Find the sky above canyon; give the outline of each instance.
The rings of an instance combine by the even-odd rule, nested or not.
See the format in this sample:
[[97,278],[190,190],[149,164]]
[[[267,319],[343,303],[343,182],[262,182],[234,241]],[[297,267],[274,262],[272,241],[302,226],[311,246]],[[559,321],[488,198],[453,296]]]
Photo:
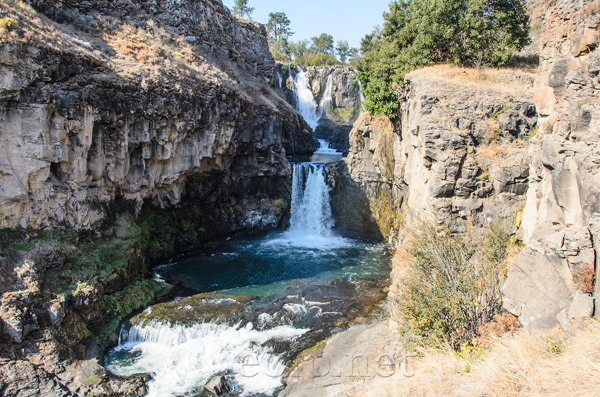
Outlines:
[[[336,43],[340,40],[347,40],[351,46],[360,47],[360,40],[365,34],[370,33],[375,25],[383,25],[383,12],[389,10],[388,5],[391,0],[371,0],[367,1],[351,0],[312,0],[296,1],[248,0],[248,6],[256,8],[251,15],[252,19],[261,23],[267,23],[269,12],[285,12],[291,22],[291,30],[296,33],[290,39],[294,41],[305,39],[325,33],[332,35]],[[224,4],[231,9],[233,8],[234,0],[223,0]]]

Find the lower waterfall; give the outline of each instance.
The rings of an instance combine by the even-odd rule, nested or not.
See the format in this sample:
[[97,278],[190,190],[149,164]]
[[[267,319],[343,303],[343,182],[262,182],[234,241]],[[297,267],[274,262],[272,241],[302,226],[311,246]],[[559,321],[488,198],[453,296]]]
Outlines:
[[[272,353],[270,348],[263,346],[265,342],[275,339],[290,339],[306,333],[307,329],[297,329],[290,326],[280,326],[263,331],[255,330],[250,322],[244,326],[236,325],[205,323],[188,326],[153,323],[142,326],[133,326],[127,331],[122,331],[119,347],[112,352],[113,360],[108,369],[115,374],[121,376],[129,376],[137,373],[150,372],[154,378],[149,384],[149,397],[192,395],[200,395],[205,382],[214,374],[233,373],[233,381],[237,387],[242,389],[244,395],[270,393],[281,385],[280,380],[286,367],[276,354]],[[131,358],[117,362],[118,355],[125,353]]]

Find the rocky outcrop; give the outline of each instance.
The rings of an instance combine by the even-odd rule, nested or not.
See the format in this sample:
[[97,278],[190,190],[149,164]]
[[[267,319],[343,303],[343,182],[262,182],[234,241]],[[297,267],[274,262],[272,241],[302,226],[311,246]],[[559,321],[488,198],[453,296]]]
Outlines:
[[399,116],[393,123],[386,117],[373,117],[365,113],[356,122],[350,136],[351,147],[346,162],[351,178],[361,188],[369,203],[371,213],[383,237],[398,234],[400,224],[433,216],[439,222],[449,223],[456,232],[464,230],[467,220],[472,219],[483,227],[499,217],[512,220],[522,204],[530,171],[526,161],[527,142],[538,119],[529,89],[523,89],[519,95],[504,88],[508,85],[526,84],[529,75],[513,76],[494,75],[498,82],[479,85],[470,83],[471,77],[459,69],[430,68],[407,75]]
[[274,77],[274,62],[268,50],[264,28],[256,23],[237,21],[219,1],[167,2],[154,1],[89,3],[73,2],[37,2],[56,22],[23,5],[1,5],[5,14],[14,16],[22,30],[9,38],[0,50],[0,66],[3,77],[0,89],[0,147],[5,156],[0,159],[0,210],[3,214],[0,227],[52,228],[62,225],[77,229],[88,228],[106,216],[106,209],[121,197],[139,210],[145,201],[159,208],[171,208],[185,199],[234,205],[247,199],[284,198],[289,192],[290,167],[285,159],[285,154],[308,153],[312,150],[310,129],[296,112],[268,88]]
[[[304,68],[309,86],[317,104],[324,104],[323,115],[315,131],[315,137],[328,140],[331,148],[346,151],[349,147],[348,135],[354,123],[360,114],[361,98],[359,81],[353,68],[346,66],[309,66]],[[295,98],[293,80],[296,73],[296,67],[284,68],[282,64],[278,64],[275,82],[275,87],[289,103],[295,106]]]
[[583,315],[600,314],[598,308],[599,291],[597,257],[600,210],[600,170],[598,158],[600,130],[600,63],[599,40],[600,20],[598,16],[600,2],[561,0],[547,13],[541,29],[540,67],[535,86],[535,101],[540,117],[540,128],[530,147],[530,180],[520,237],[528,245],[514,260],[504,288],[505,308],[518,316],[523,325],[533,328],[549,328],[559,323],[567,328],[571,319]]

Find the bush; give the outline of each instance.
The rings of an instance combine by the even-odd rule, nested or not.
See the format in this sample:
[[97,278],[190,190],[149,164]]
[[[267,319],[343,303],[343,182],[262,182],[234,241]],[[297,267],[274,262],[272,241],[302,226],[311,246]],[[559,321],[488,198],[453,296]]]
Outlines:
[[301,66],[320,66],[339,65],[340,61],[332,55],[327,53],[318,52],[316,53],[308,53],[294,59],[295,63]]
[[8,17],[3,17],[5,18],[0,18],[0,29],[4,29],[10,32],[11,31],[16,31],[18,28],[18,24],[16,20],[12,18]]
[[454,234],[446,227],[426,223],[418,227],[408,239],[407,251],[410,268],[407,278],[400,287],[400,310],[401,328],[408,344],[436,344],[445,340],[455,349],[459,350],[461,345],[476,337],[480,328],[494,319],[495,315],[500,312],[502,303],[501,287],[505,273],[505,263],[510,239],[510,235],[502,225],[493,225],[483,237],[478,237],[475,232],[470,231],[463,235]]
[[504,65],[509,62],[513,53],[529,43],[528,23],[529,19],[525,11],[524,0],[399,0],[391,3],[389,12],[384,13],[385,23],[381,35],[367,36],[361,47],[369,51],[363,53],[364,57],[357,65],[366,98],[365,109],[374,114],[385,114],[392,118],[396,117],[398,102],[392,90],[392,83],[403,86],[404,76],[411,70],[434,63],[445,62],[475,67]]

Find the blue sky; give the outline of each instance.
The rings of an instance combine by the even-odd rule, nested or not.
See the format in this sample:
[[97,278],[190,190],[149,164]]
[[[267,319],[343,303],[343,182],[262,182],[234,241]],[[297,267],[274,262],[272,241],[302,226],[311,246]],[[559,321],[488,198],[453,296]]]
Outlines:
[[[360,47],[360,40],[365,34],[370,33],[375,25],[383,25],[383,12],[388,10],[389,0],[371,0],[367,1],[349,0],[312,0],[294,1],[282,0],[278,1],[256,0],[249,0],[248,5],[255,8],[251,18],[261,23],[267,23],[269,12],[285,12],[291,22],[291,30],[296,33],[290,39],[296,41],[303,39],[309,39],[322,33],[327,33],[333,36],[336,43],[340,40],[347,40],[351,46]],[[224,5],[233,8],[234,0],[223,0]]]

